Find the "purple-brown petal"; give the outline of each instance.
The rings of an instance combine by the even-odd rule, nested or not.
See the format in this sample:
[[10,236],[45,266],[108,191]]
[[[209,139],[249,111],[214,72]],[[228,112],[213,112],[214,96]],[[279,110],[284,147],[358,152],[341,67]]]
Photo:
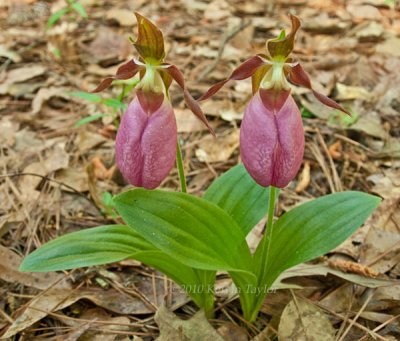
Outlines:
[[267,187],[271,185],[280,188],[287,186],[290,181],[294,179],[301,165],[304,151],[304,134],[300,111],[291,96],[289,96],[282,107],[277,111],[269,110],[264,104],[259,92],[257,92],[253,97],[246,108],[240,131],[240,148],[242,160],[246,169],[256,182],[262,186]]
[[210,125],[198,102],[194,99],[186,87],[183,75],[179,69],[175,65],[165,64],[165,70],[177,83],[183,91],[184,95],[184,99],[186,104],[191,111],[204,123],[209,130],[211,134],[215,136],[215,132]]
[[100,92],[103,90],[109,87],[114,80],[126,80],[131,78],[135,76],[138,71],[142,68],[140,65],[136,64],[134,60],[130,60],[130,61],[122,65],[118,68],[115,76],[105,78],[102,81],[93,91],[90,92],[95,93]]
[[177,129],[176,122],[172,107],[169,101],[165,99],[160,107],[149,116],[146,111],[142,106],[137,96],[130,104],[123,116],[121,122],[116,139],[116,161],[117,165],[125,179],[132,185],[149,189],[153,189],[159,186],[161,182],[165,179],[175,163],[177,136]]
[[345,109],[340,105],[336,102],[328,97],[314,90],[312,86],[311,81],[308,75],[299,63],[291,67],[289,74],[289,80],[294,84],[299,86],[303,86],[311,90],[316,98],[323,104],[332,108],[337,109],[351,116],[351,113]]
[[262,55],[257,55],[248,59],[238,66],[227,79],[221,81],[215,84],[203,95],[197,100],[200,101],[205,100],[213,96],[217,92],[230,80],[242,80],[251,77],[256,71],[259,67],[265,64],[265,62]]

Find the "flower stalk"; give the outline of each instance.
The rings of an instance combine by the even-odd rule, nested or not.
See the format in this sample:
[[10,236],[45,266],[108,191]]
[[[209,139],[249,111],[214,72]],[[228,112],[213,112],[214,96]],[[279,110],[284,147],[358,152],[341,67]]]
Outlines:
[[176,162],[179,176],[181,188],[181,191],[184,193],[188,192],[187,191],[186,179],[184,169],[182,154],[180,144],[178,139],[177,143],[176,158]]

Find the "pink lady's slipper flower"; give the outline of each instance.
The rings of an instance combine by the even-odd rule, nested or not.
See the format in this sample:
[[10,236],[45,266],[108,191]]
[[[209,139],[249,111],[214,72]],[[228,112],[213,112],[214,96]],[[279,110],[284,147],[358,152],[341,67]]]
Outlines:
[[133,44],[139,55],[139,60],[132,59],[117,70],[116,76],[105,78],[93,92],[99,92],[110,86],[114,79],[124,80],[134,77],[138,72],[141,80],[136,87],[136,96],[129,105],[122,118],[116,137],[116,163],[125,179],[133,185],[150,189],[158,187],[168,174],[175,163],[177,144],[177,126],[172,106],[169,99],[168,89],[173,79],[176,81],[183,91],[186,104],[199,119],[213,132],[198,104],[189,93],[185,87],[183,76],[176,66],[164,62],[164,42],[162,33],[152,22],[135,12],[138,23],[138,38]]
[[253,96],[246,108],[240,131],[240,150],[244,166],[256,182],[262,186],[266,187],[271,185],[280,188],[285,187],[296,175],[301,165],[304,151],[304,134],[300,112],[290,93],[290,87],[288,80],[293,84],[304,86],[311,90],[316,98],[326,105],[350,114],[333,100],[313,90],[309,77],[298,62],[288,56],[293,51],[295,35],[300,26],[300,22],[297,17],[290,15],[292,23],[292,32],[286,36],[284,30],[277,39],[267,41],[268,55],[259,54],[248,59],[235,70],[229,78],[214,85],[198,100],[204,100],[212,96],[229,80],[241,80],[252,76]]

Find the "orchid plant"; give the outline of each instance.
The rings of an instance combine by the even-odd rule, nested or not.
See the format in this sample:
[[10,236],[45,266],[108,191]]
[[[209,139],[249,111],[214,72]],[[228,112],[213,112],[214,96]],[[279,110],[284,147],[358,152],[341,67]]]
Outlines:
[[[267,42],[268,55],[261,54],[250,58],[235,70],[229,78],[214,85],[198,100],[204,100],[212,96],[229,80],[238,80],[252,77],[253,96],[247,106],[241,126],[240,147],[243,163],[234,167],[213,182],[202,197],[187,194],[181,154],[177,138],[177,129],[168,89],[174,79],[183,90],[186,103],[208,128],[212,130],[198,104],[186,89],[182,74],[175,65],[166,63],[162,32],[152,23],[136,12],[138,23],[138,37],[134,44],[139,56],[120,67],[115,77],[105,78],[95,91],[105,90],[116,79],[128,79],[139,73],[140,80],[136,88],[136,95],[123,115],[116,139],[116,163],[127,181],[137,187],[113,197],[113,206],[125,223],[98,227],[65,235],[47,243],[26,257],[21,266],[21,271],[55,271],[111,263],[132,258],[158,269],[184,288],[195,304],[212,316],[214,308],[214,287],[217,270],[229,273],[237,289],[244,317],[254,322],[265,299],[268,290],[282,272],[296,265],[325,254],[340,244],[360,226],[379,204],[380,198],[360,192],[351,191],[332,194],[302,204],[274,220],[274,212],[279,190],[295,178],[302,162],[304,147],[304,135],[300,112],[290,93],[289,82],[309,88],[322,103],[347,113],[340,105],[313,89],[309,78],[299,63],[290,56],[300,22],[297,17],[291,15],[292,31],[286,36],[284,30],[277,38]],[[169,173],[176,160],[183,192],[174,192],[155,189]],[[245,238],[255,225],[267,215],[266,230],[253,255]]]

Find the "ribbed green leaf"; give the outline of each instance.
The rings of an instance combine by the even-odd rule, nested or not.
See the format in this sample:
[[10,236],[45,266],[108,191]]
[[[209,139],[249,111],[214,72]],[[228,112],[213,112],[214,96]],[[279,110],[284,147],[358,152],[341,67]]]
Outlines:
[[158,248],[184,264],[196,268],[210,270],[250,270],[252,261],[249,249],[244,243],[245,235],[241,229],[227,213],[217,206],[203,199],[186,194],[156,190],[135,189],[118,195],[114,199],[115,207],[126,223],[132,227],[146,239]]
[[308,202],[293,209],[279,218],[274,225],[265,272],[276,275],[291,267],[325,254],[339,245],[349,237],[363,223],[379,204],[380,198],[361,192],[349,191],[328,195]]
[[213,308],[213,292],[207,288],[213,288],[215,280],[215,271],[195,270],[183,264],[156,248],[142,237],[133,229],[126,225],[108,225],[84,230],[68,234],[49,242],[26,257],[20,267],[21,271],[41,272],[63,270],[116,262],[128,258],[132,258],[158,269],[184,288],[188,294],[198,306],[208,311]]
[[203,198],[217,205],[227,212],[237,223],[243,230],[247,234],[266,214],[268,206],[269,189],[262,187],[255,182],[248,173],[243,164],[241,164],[232,168],[214,181],[205,193]]
[[136,253],[133,258],[157,269],[162,272],[183,288],[183,289],[193,300],[198,306],[208,311],[213,308],[214,298],[213,288],[214,288],[216,271],[198,270],[185,265],[169,256],[164,252],[155,249],[152,251],[147,251]]
[[29,271],[42,272],[64,270],[95,265],[104,264],[120,261],[133,255],[139,251],[153,250],[155,248],[131,228],[125,225],[111,225],[87,229],[65,235],[49,242],[33,252],[24,259],[20,267],[20,271]]

